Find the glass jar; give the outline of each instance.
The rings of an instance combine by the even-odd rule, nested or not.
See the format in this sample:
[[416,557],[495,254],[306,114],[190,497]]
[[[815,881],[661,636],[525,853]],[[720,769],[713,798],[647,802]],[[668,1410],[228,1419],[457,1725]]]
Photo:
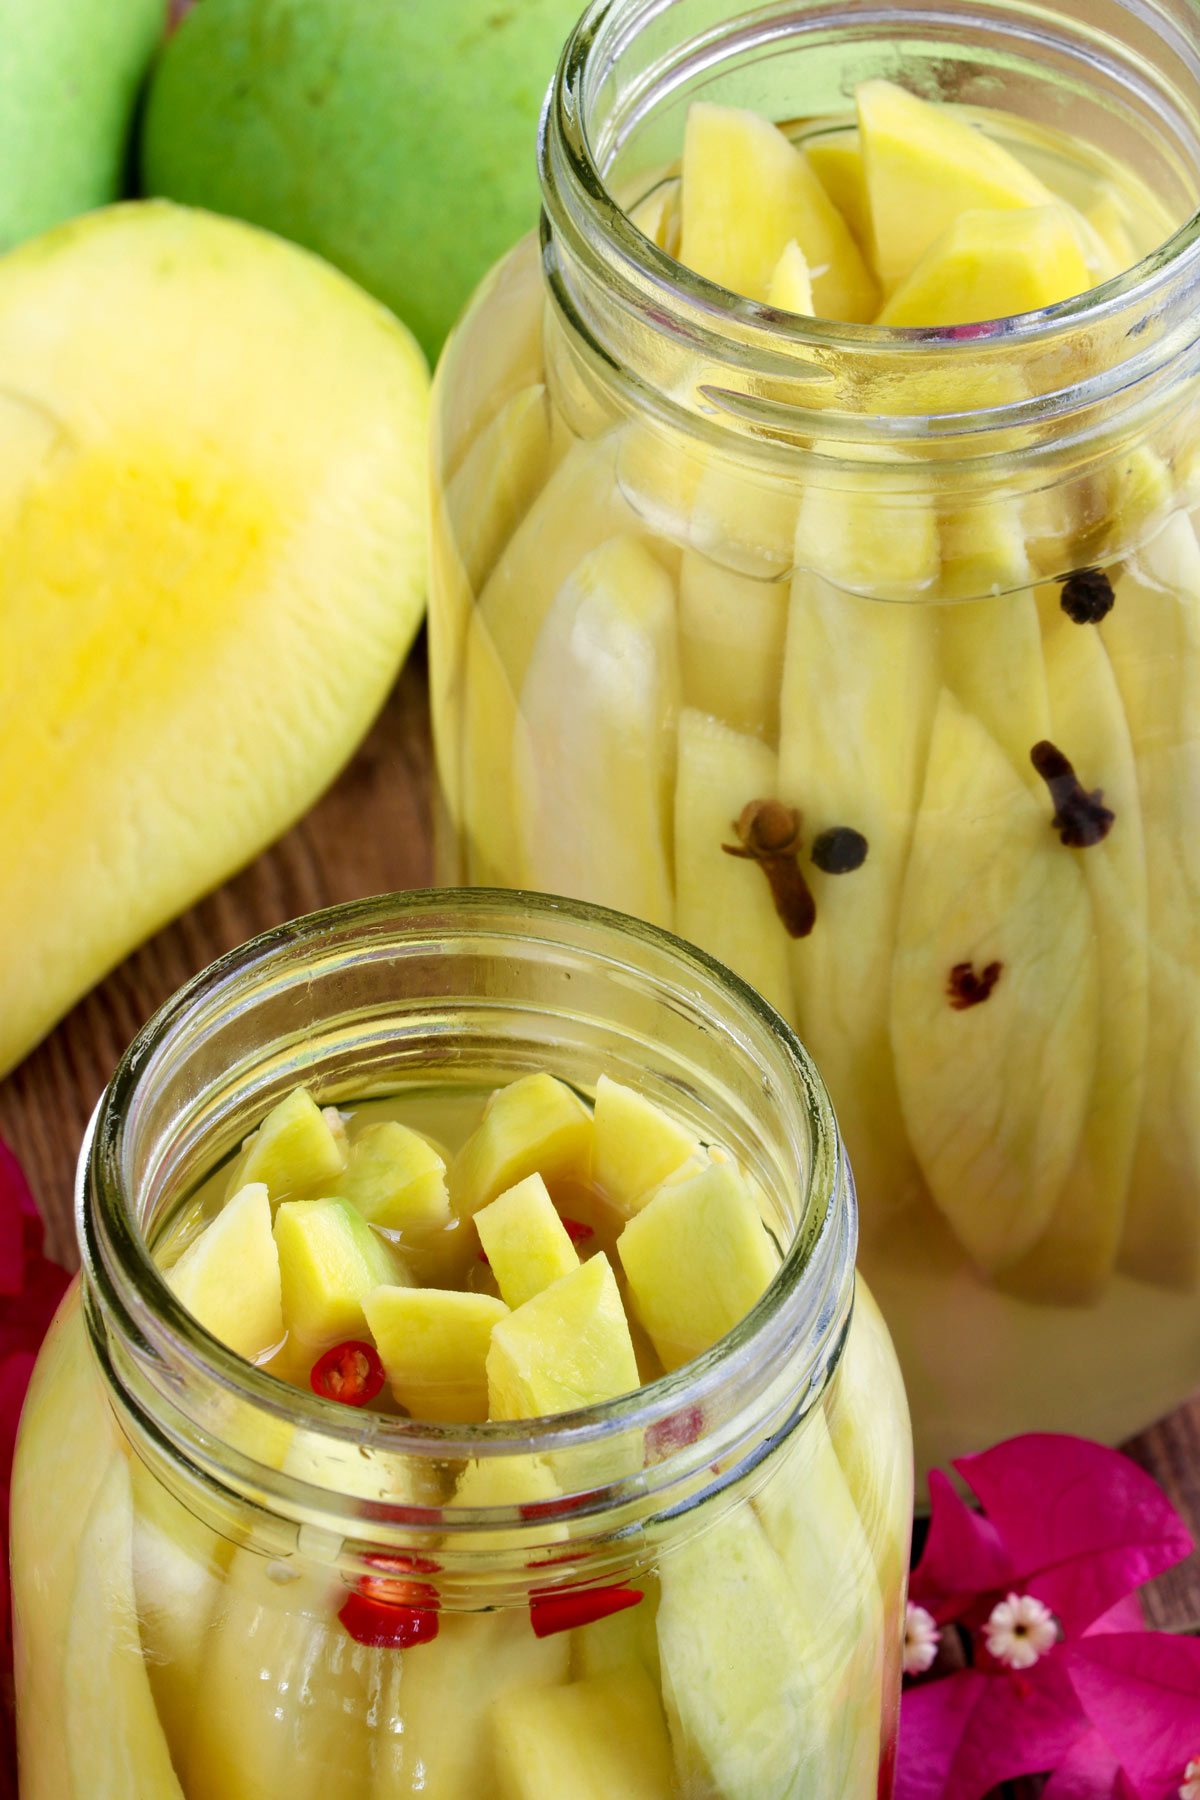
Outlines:
[[[263,936],[215,965],[166,1006],[135,1041],[101,1102],[80,1162],[78,1213],[84,1267],[43,1348],[23,1420],[13,1488],[13,1571],[23,1800],[356,1800],[420,1792],[435,1800],[559,1800],[588,1792],[649,1800],[691,1796],[865,1800],[890,1792],[911,1503],[911,1448],[902,1386],[884,1325],[865,1289],[854,1300],[855,1199],[825,1091],[792,1033],[728,972],[656,930],[576,903],[507,894],[431,892],[337,908]],[[168,1210],[298,1082],[330,1102],[397,1093],[441,1107],[545,1067],[587,1092],[607,1070],[719,1137],[756,1177],[784,1262],[760,1303],[724,1341],[688,1366],[614,1403],[550,1419],[446,1428],[356,1411],[283,1385],[212,1340],[176,1303],[147,1250]],[[450,1502],[456,1476],[475,1458],[503,1474],[514,1504],[467,1508]],[[357,1642],[339,1616],[356,1591],[384,1610],[386,1642]],[[560,1496],[519,1502],[531,1456],[550,1459]],[[614,1588],[642,1599],[601,1618]]]
[[[912,1403],[918,1471],[1025,1429],[1071,1430],[1116,1443],[1172,1407],[1200,1382],[1200,559],[1197,546],[1200,104],[1193,7],[1183,0],[963,0],[882,8],[858,0],[777,0],[735,7],[706,0],[597,0],[568,44],[542,121],[542,243],[527,240],[486,280],[448,346],[436,381],[431,668],[447,874],[587,897],[671,927],[732,966],[795,1024],[828,1084],[855,1172],[862,1217],[860,1261],[891,1327]],[[692,99],[752,106],[804,139],[848,119],[853,85],[874,75],[1006,118],[1012,144],[1036,162],[1041,127],[1070,134],[1102,200],[1127,168],[1145,184],[1147,242],[1188,221],[1120,278],[1038,314],[957,329],[899,330],[798,318],[730,295],[671,259],[663,206]],[[789,881],[802,874],[813,906],[774,892],[769,842],[751,843],[764,799]]]

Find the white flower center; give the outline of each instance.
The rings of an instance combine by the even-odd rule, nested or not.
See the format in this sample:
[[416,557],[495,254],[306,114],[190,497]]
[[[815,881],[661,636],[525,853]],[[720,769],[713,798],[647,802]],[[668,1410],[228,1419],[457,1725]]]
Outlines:
[[905,1674],[913,1676],[926,1673],[935,1661],[940,1640],[940,1631],[931,1614],[921,1606],[907,1602],[903,1654],[903,1668]]
[[1178,1791],[1179,1800],[1200,1800],[1200,1755],[1189,1761],[1184,1772],[1184,1780]]
[[1053,1616],[1045,1605],[1033,1596],[1011,1593],[993,1608],[984,1628],[986,1647],[993,1658],[1013,1669],[1025,1669],[1033,1666],[1057,1641],[1058,1629]]

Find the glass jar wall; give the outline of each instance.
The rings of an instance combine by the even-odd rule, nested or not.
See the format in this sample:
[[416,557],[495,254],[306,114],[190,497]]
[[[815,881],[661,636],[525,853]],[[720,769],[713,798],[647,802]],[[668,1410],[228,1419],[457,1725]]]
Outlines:
[[[854,1298],[855,1205],[827,1096],[797,1043],[738,981],[656,931],[587,908],[509,895],[425,894],[336,910],[258,940],[194,982],[146,1028],[112,1081],[80,1164],[79,1215],[84,1267],[42,1352],[22,1426],[13,1491],[13,1571],[23,1800],[307,1800],[426,1794],[433,1800],[552,1800],[591,1790],[648,1800],[805,1794],[817,1800],[871,1800],[890,1791],[911,1506],[911,1449],[902,1387],[886,1330],[865,1288]],[[545,1067],[588,1093],[601,1071],[629,1081],[722,1140],[755,1176],[784,1258],[778,1276],[744,1323],[704,1357],[620,1401],[546,1421],[442,1427],[354,1411],[284,1386],[210,1339],[177,1305],[149,1254],[168,1215],[281,1094],[302,1082],[330,1102],[402,1094],[414,1119],[424,1097],[442,1130],[463,1098]],[[470,1459],[511,1468],[514,1494],[533,1457],[550,1460],[560,1495],[499,1507],[454,1505],[455,1482]],[[361,1642],[339,1616],[355,1591],[386,1608],[395,1588],[421,1628],[408,1643]],[[639,1602],[588,1623],[589,1601],[618,1586]]]
[[[913,1408],[919,1470],[1024,1429],[1066,1429],[1117,1442],[1178,1402],[1200,1381],[1200,710],[1197,351],[1200,62],[1183,0],[875,6],[782,0],[749,8],[618,0],[592,6],[567,50],[542,126],[543,227],[486,281],[447,348],[437,380],[431,653],[445,867],[462,879],[583,895],[671,927],[734,967],[795,1025],[829,1084],[855,1173],[862,1216],[861,1260],[895,1337]],[[687,106],[697,98],[755,107],[803,140],[847,123],[854,84],[881,75],[966,109],[1072,198],[1121,215],[1131,269],[1078,299],[995,325],[904,331],[796,318],[730,295],[672,260],[668,219]],[[812,896],[807,918],[774,891],[771,850]],[[1056,167],[1043,138],[1049,124],[1077,161]]]

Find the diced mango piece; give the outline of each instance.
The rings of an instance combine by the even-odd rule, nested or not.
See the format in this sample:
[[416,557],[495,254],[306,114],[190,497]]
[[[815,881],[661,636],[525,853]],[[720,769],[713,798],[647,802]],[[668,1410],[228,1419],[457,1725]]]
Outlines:
[[660,1663],[657,1635],[659,1592],[657,1578],[651,1570],[639,1570],[635,1579],[636,1586],[643,1592],[643,1600],[638,1604],[576,1628],[571,1634],[572,1670],[576,1677],[589,1678],[639,1667],[649,1675],[657,1689],[660,1685]]
[[734,292],[759,301],[767,300],[772,275],[789,242],[795,239],[813,271],[814,309],[820,316],[860,322],[872,318],[878,301],[875,285],[849,230],[804,156],[773,124],[752,111],[697,101],[689,108],[682,167],[682,261],[696,272]]
[[644,1671],[634,1668],[562,1686],[517,1689],[496,1702],[492,1713],[496,1750],[496,1766],[501,1800],[638,1800],[669,1800],[675,1792],[671,1748],[658,1695]]
[[878,324],[901,327],[936,327],[990,320],[1038,310],[1086,291],[1093,281],[1069,210],[1059,204],[1013,210],[983,209],[964,211],[931,246],[879,314]]
[[877,273],[888,295],[909,275],[928,248],[964,211],[979,208],[1013,208],[1048,205],[1054,198],[1050,191],[1006,149],[945,106],[931,104],[882,79],[860,83],[855,94],[871,217]]
[[486,1360],[490,1417],[497,1420],[536,1418],[597,1404],[634,1390],[640,1385],[635,1353],[613,1270],[606,1256],[600,1253],[502,1319],[495,1327]]
[[714,1163],[688,1180],[663,1187],[624,1229],[617,1243],[634,1310],[668,1371],[702,1353],[726,1334],[755,1304],[778,1269],[779,1258],[761,1220],[747,1184],[731,1161]]
[[[468,1462],[457,1482],[453,1503],[458,1509],[519,1508],[556,1499],[563,1491],[546,1459],[531,1455],[505,1455]],[[501,1546],[529,1545],[529,1524],[525,1522],[510,1532],[486,1528],[477,1533],[456,1531],[451,1541],[456,1549],[476,1545],[492,1553]],[[547,1543],[563,1541],[567,1534],[565,1523],[546,1521],[540,1534]]]
[[512,1187],[474,1215],[481,1244],[506,1304],[514,1309],[578,1266],[579,1258],[540,1175],[535,1173]]
[[265,1183],[273,1202],[294,1192],[319,1188],[342,1174],[346,1159],[344,1134],[336,1134],[306,1089],[300,1086],[275,1105],[266,1116],[250,1144],[242,1180]]
[[444,1159],[425,1136],[395,1121],[383,1121],[366,1127],[354,1142],[346,1170],[335,1185],[336,1195],[349,1201],[362,1216],[372,1224],[388,1230],[407,1231],[436,1230],[448,1223],[451,1216]]
[[167,1273],[167,1281],[175,1295],[204,1328],[238,1354],[252,1360],[282,1340],[284,1330],[279,1259],[271,1227],[271,1214],[267,1188],[261,1181],[246,1185],[228,1202]]
[[811,166],[832,202],[845,220],[864,255],[870,260],[872,240],[870,205],[859,135],[856,129],[846,129],[814,140],[805,144],[805,152]]
[[278,1249],[284,1317],[288,1328],[306,1347],[364,1336],[363,1298],[375,1288],[407,1279],[400,1259],[350,1204],[338,1198],[286,1202],[277,1209],[274,1238]]
[[595,1180],[613,1206],[627,1217],[636,1212],[663,1180],[700,1149],[694,1133],[635,1090],[601,1074],[595,1096]]
[[812,276],[808,261],[794,238],[787,244],[771,276],[767,297],[771,307],[803,315],[812,315],[815,309]]
[[559,1179],[588,1180],[591,1170],[593,1123],[589,1109],[566,1084],[543,1072],[525,1076],[492,1094],[481,1122],[454,1158],[449,1174],[449,1190],[453,1208],[460,1217],[472,1216],[496,1196],[536,1172],[549,1184]]
[[490,1295],[458,1291],[382,1286],[365,1297],[364,1312],[395,1397],[414,1418],[454,1422],[481,1420],[488,1416],[488,1383],[485,1366],[493,1329],[510,1315],[503,1301]]

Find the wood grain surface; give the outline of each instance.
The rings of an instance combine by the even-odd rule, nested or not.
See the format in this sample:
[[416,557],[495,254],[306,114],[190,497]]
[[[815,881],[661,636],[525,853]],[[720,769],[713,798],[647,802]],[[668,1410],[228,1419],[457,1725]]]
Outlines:
[[[92,991],[0,1086],[0,1131],[20,1158],[46,1218],[49,1252],[71,1268],[77,1264],[72,1221],[72,1184],[78,1149],[89,1115],[124,1048],[142,1023],[182,982],[222,953],[267,927],[324,906],[378,893],[428,885],[432,880],[432,756],[423,647],[417,648],[375,727],[337,782],[309,814],[251,866],[145,944]],[[1200,1537],[1200,1398],[1128,1445],[1131,1455],[1154,1474]],[[1145,1591],[1148,1622],[1177,1631],[1200,1628],[1200,1556],[1194,1556]]]

